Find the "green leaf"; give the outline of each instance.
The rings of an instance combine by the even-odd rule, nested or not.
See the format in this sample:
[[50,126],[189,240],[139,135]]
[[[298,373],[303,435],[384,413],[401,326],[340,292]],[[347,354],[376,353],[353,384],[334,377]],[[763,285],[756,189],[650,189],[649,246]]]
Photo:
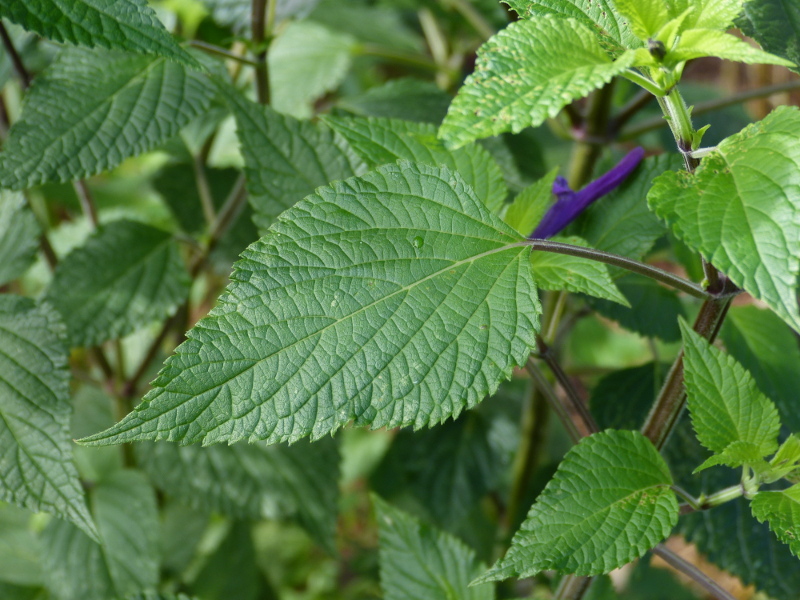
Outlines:
[[266,447],[262,444],[205,447],[195,446],[182,447],[167,443],[139,444],[136,448],[140,464],[154,484],[172,496],[190,505],[211,510],[239,518],[253,519],[294,517],[322,545],[333,553],[338,497],[339,453],[333,440],[325,439],[313,444],[304,442],[289,446]]
[[53,520],[42,533],[43,568],[51,589],[58,600],[105,600],[154,588],[159,579],[159,555],[158,516],[155,496],[145,477],[139,471],[123,470],[99,484],[92,492],[92,507],[102,542],[102,546],[93,541],[69,523]]
[[300,118],[310,118],[313,114],[313,102],[338,86],[349,71],[356,43],[352,36],[332,31],[319,24],[310,22],[296,22],[290,24],[271,45],[268,58],[272,106],[280,112]]
[[134,221],[119,220],[100,227],[83,245],[72,252],[58,265],[53,280],[46,293],[46,298],[66,319],[71,344],[75,346],[93,346],[105,341],[122,337],[149,323],[163,319],[172,314],[188,294],[190,280],[176,243],[169,233]]
[[58,314],[46,304],[37,306],[31,300],[11,295],[0,295],[0,451],[4,457],[0,465],[0,499],[34,511],[46,511],[73,522],[89,535],[96,538],[97,531],[87,510],[77,471],[72,460],[69,430],[70,417],[68,356],[65,327]]
[[25,28],[51,40],[95,48],[100,47],[146,54],[154,53],[179,62],[196,69],[202,68],[198,62],[177,43],[164,27],[145,0],[117,0],[110,2],[103,0],[27,0],[20,2],[13,0],[0,0],[0,15]]
[[249,101],[238,94],[232,93],[227,96],[237,122],[237,131],[245,161],[245,170],[250,202],[255,212],[254,221],[263,234],[278,215],[321,186],[332,181],[362,174],[368,169],[344,138],[323,125],[300,121]]
[[660,388],[663,377],[670,366],[657,363],[647,363],[640,366],[617,370],[607,375],[600,380],[592,392],[590,403],[592,412],[601,428],[624,429],[635,429],[642,425]]
[[760,471],[768,467],[763,459],[765,455],[764,448],[757,444],[750,442],[738,440],[731,443],[718,453],[712,456],[695,469],[695,474],[713,466],[724,465],[732,468],[736,468],[746,464]]
[[[34,517],[30,511],[7,504],[0,503],[0,582],[6,582],[21,586],[40,586],[43,581],[43,575],[40,564],[40,548],[31,522]],[[0,586],[0,597],[7,599],[4,590]]]
[[[681,320],[684,343],[684,360],[685,382],[689,408],[693,426],[701,443],[714,453],[723,453],[734,442],[743,442],[750,445],[745,448],[739,446],[734,454],[728,453],[728,466],[738,466],[750,461],[749,456],[754,453],[760,453],[760,458],[772,453],[778,448],[777,438],[780,430],[780,420],[775,405],[759,391],[754,380],[735,359],[714,347]],[[736,465],[729,464],[738,457],[749,459]]]
[[621,15],[628,18],[628,23],[633,33],[643,40],[653,37],[671,18],[664,0],[613,0],[614,4]]
[[359,94],[338,99],[337,107],[360,116],[396,118],[410,121],[439,124],[445,116],[451,100],[450,96],[439,88],[435,83],[412,78],[391,79],[383,85],[372,87]]
[[800,439],[792,433],[782,444],[770,462],[770,464],[777,477],[783,477],[796,468],[798,462],[800,464]]
[[152,149],[177,134],[179,129],[208,109],[215,92],[204,75],[162,58],[146,57],[110,51],[97,52],[75,48],[62,51],[54,63],[37,79],[26,97],[20,119],[12,126],[0,157],[0,185],[12,189],[22,189],[46,182],[64,182],[88,177],[117,166],[125,159]]
[[608,37],[620,46],[631,48],[642,45],[633,33],[624,18],[619,14],[611,0],[502,0],[523,18],[535,19],[545,15],[553,15],[565,18],[573,18],[602,37]]
[[39,246],[39,236],[41,232],[35,216],[28,206],[23,194],[0,190],[0,286],[12,281],[24,273],[35,259]]
[[791,431],[800,431],[800,411],[797,410],[798,390],[800,390],[800,349],[797,338],[786,324],[772,312],[752,306],[733,306],[729,311],[721,335],[727,350],[755,379],[759,388],[776,403],[783,424]]
[[505,202],[508,192],[501,170],[488,151],[478,144],[454,150],[447,149],[436,137],[435,125],[390,119],[367,119],[324,117],[323,121],[346,139],[353,149],[370,168],[383,164],[395,162],[400,159],[446,167],[458,172],[491,211],[498,212]]
[[188,596],[183,594],[177,594],[177,595],[152,592],[147,592],[126,596],[123,600],[198,600],[197,598]]
[[[531,265],[535,280],[541,289],[547,290],[576,292],[618,303],[626,307],[630,307],[628,300],[620,291],[612,279],[605,264],[585,258],[540,251],[534,251],[531,255]],[[554,241],[580,246],[589,246],[586,241],[575,236],[554,238]]]
[[707,56],[749,64],[771,64],[794,67],[794,63],[783,58],[755,48],[736,36],[720,31],[709,29],[691,29],[682,33],[675,48],[669,50],[664,62],[672,64]]
[[[786,58],[795,65],[800,64],[800,6],[792,0],[750,0],[744,4],[743,12],[737,23],[744,33],[753,38],[768,52]],[[793,70],[797,71],[799,67],[795,66]]]
[[780,106],[762,121],[723,141],[712,154],[704,158],[695,174],[669,172],[657,178],[648,196],[650,206],[686,244],[698,251],[735,283],[766,303],[795,329],[800,331],[800,314],[796,296],[797,277],[800,266],[800,197],[796,193],[796,174],[800,166],[800,147],[796,142],[800,129],[800,110]]
[[675,494],[671,491],[672,479],[668,467],[653,445],[639,432],[608,430],[583,439],[567,453],[553,478],[534,504],[505,557],[478,581],[489,581],[505,579],[513,576],[528,577],[547,569],[580,575],[595,575],[608,572],[639,557],[669,535],[678,518],[678,506]]
[[533,21],[520,21],[513,23],[492,38],[479,49],[476,70],[470,75],[452,103],[440,130],[440,135],[450,146],[459,147],[475,140],[511,130],[516,133],[527,127],[540,125],[546,118],[556,116],[564,106],[602,86],[634,63],[634,52],[627,52],[614,62],[600,46],[588,26],[576,20],[543,16]]
[[646,337],[655,337],[668,342],[675,342],[681,339],[678,316],[686,316],[686,311],[677,294],[672,290],[649,278],[634,274],[627,274],[614,282],[631,307],[627,308],[618,303],[592,299],[589,304],[603,316],[615,321],[625,328]]
[[412,598],[423,598],[427,600],[493,600],[496,596],[492,585],[484,585],[469,586],[472,580],[485,570],[485,566],[476,559],[475,552],[458,539],[420,522],[373,495],[379,529],[379,554],[381,585],[385,600],[406,600]]
[[292,441],[311,434],[315,440],[349,422],[375,427],[422,426],[439,423],[474,405],[509,377],[514,366],[523,364],[532,348],[540,310],[529,268],[527,242],[487,210],[456,172],[447,169],[402,162],[318,190],[293,208],[242,255],[217,306],[187,334],[188,339],[169,360],[141,405],[114,428],[86,439],[87,443],[106,444],[138,439],[166,439],[186,443],[249,440]]
[[754,516],[761,522],[768,521],[770,528],[779,540],[789,545],[791,552],[796,556],[800,556],[800,483],[782,491],[761,491],[754,496],[751,502],[751,508]]
[[524,236],[530,235],[534,230],[544,215],[554,202],[555,198],[551,190],[559,169],[553,169],[544,177],[524,189],[517,195],[512,203],[508,208],[504,216],[504,221]]
[[[656,240],[665,234],[667,230],[647,206],[646,195],[656,177],[667,171],[680,169],[683,163],[681,157],[675,154],[667,154],[656,157],[646,158],[631,176],[619,187],[599,201],[592,204],[579,219],[576,229],[576,234],[585,239],[595,248],[639,260],[651,250]],[[628,273],[624,269],[612,267],[608,269],[615,279]]]
[[693,9],[685,18],[682,25],[683,29],[714,29],[723,31],[730,28],[734,20],[742,11],[743,0],[669,0],[671,16],[677,17],[689,8]]

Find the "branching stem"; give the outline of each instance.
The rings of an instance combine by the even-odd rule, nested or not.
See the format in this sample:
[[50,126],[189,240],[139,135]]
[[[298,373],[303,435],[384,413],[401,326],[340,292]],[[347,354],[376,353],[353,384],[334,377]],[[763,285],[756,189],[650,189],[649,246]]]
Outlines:
[[717,600],[735,600],[735,598],[699,569],[669,549],[664,544],[660,544],[651,551],[658,556],[668,564],[691,579]]

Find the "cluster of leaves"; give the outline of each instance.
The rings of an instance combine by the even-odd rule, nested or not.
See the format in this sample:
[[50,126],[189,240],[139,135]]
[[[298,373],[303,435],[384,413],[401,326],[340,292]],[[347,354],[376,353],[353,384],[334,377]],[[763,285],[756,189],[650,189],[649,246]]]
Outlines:
[[[495,1],[334,0],[181,0],[151,7],[144,0],[2,1],[4,149],[0,155],[0,375],[0,557],[0,593],[9,598],[169,600],[240,598],[496,598],[524,592],[505,581],[516,576],[552,584],[543,571],[596,577],[642,557],[676,531],[684,534],[719,565],[781,600],[797,599],[791,573],[775,582],[773,570],[797,572],[792,554],[800,555],[800,439],[781,428],[798,431],[800,220],[800,112],[787,106],[701,150],[706,128],[696,129],[678,86],[688,61],[704,57],[797,68],[800,19],[783,0],[507,0],[516,17]],[[675,141],[633,153],[585,187],[603,151],[615,157],[613,112],[647,108],[637,89],[656,97]],[[577,371],[613,368],[605,378],[589,374],[590,413],[555,355]],[[642,559],[625,597],[636,598],[636,579],[659,578]],[[607,578],[597,578],[589,593],[608,599],[617,595]],[[728,307],[742,289],[768,308]],[[574,143],[570,185],[556,177]],[[762,51],[728,31],[734,24],[762,44]],[[734,541],[724,521],[733,509],[741,531]],[[192,44],[181,44],[160,20],[171,20]],[[376,564],[374,530],[363,513],[372,505],[379,540]],[[540,371],[536,357],[547,363],[563,394]],[[751,560],[751,549],[767,547],[771,562]],[[436,82],[393,75],[430,71]],[[147,392],[143,385],[165,354],[169,354]],[[656,362],[631,368],[649,347]],[[680,417],[686,395],[693,432]],[[541,240],[537,226],[560,223]],[[710,344],[720,330],[727,353]],[[676,361],[667,374],[661,354]],[[551,408],[562,422],[546,424]],[[681,317],[698,314],[693,328]]]

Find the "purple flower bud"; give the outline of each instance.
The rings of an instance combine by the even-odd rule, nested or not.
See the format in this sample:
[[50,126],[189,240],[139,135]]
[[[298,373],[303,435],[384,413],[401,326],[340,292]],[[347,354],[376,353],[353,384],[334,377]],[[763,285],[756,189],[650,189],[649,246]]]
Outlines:
[[618,187],[636,168],[644,157],[644,148],[638,147],[626,155],[615,167],[597,179],[591,182],[579,191],[573,191],[563,177],[557,177],[553,184],[552,190],[556,198],[556,202],[547,212],[529,238],[534,239],[547,239],[557,234],[561,231],[582,213],[590,204]]

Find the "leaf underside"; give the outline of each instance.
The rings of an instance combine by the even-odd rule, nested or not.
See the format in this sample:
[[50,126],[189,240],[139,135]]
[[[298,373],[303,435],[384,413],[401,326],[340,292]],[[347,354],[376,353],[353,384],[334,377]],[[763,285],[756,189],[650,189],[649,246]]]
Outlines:
[[187,334],[188,339],[170,358],[140,407],[111,429],[83,441],[100,445],[142,439],[209,443],[240,440],[293,441],[309,435],[316,440],[350,422],[371,427],[422,426],[436,424],[477,403],[528,358],[538,326],[539,308],[524,239],[489,212],[458,175],[446,169],[401,162],[321,189],[292,208],[263,237],[244,252],[217,307]]

